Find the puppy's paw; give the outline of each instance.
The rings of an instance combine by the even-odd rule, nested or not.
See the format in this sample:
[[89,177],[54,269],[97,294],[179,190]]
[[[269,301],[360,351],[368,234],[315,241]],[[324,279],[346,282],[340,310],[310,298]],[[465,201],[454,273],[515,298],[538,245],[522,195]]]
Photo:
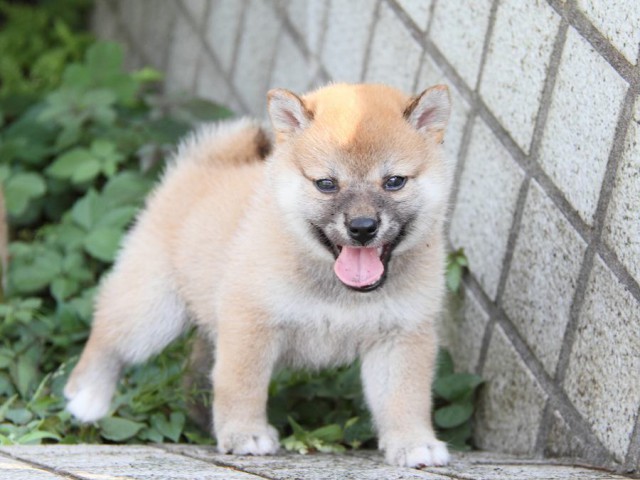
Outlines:
[[229,429],[217,436],[218,451],[222,453],[229,453],[237,455],[271,455],[276,453],[279,447],[278,433],[275,428],[270,425],[263,427],[250,430],[234,430]]
[[114,388],[104,384],[85,382],[79,382],[72,379],[67,384],[64,390],[64,394],[68,402],[66,408],[72,415],[82,422],[87,423],[96,421],[107,415],[109,410]]
[[385,457],[387,462],[392,465],[405,467],[420,468],[430,466],[443,466],[449,464],[450,456],[445,443],[434,439],[432,440],[423,442],[419,445],[401,446],[387,448]]

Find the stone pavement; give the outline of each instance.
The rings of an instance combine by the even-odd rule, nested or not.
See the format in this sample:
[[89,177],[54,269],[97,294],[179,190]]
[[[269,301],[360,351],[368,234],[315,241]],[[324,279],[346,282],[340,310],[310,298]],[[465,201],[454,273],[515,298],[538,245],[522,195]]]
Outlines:
[[275,480],[294,479],[368,479],[372,480],[431,479],[478,479],[495,480],[518,479],[554,480],[567,479],[585,480],[594,479],[622,479],[626,477],[599,470],[547,460],[523,459],[518,457],[480,452],[456,453],[450,466],[420,470],[387,466],[378,453],[360,451],[341,455],[325,454],[302,455],[285,453],[269,457],[243,457],[217,454],[212,447],[184,445],[127,446],[123,445],[52,445],[48,446],[0,446],[0,480],[45,480],[76,479],[89,480],[160,479],[203,480],[212,479],[271,479]]

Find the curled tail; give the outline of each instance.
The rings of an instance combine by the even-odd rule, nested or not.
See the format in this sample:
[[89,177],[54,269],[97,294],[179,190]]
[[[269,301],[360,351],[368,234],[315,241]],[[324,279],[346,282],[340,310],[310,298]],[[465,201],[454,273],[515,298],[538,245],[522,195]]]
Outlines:
[[271,137],[258,121],[247,118],[235,120],[204,124],[184,139],[179,145],[175,158],[176,162],[190,161],[214,165],[222,163],[238,165],[262,160],[271,152]]

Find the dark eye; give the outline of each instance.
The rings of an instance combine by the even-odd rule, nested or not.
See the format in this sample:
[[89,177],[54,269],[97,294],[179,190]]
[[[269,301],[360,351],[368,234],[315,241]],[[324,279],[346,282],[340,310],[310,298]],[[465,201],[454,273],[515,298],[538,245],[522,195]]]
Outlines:
[[326,193],[333,193],[338,190],[338,186],[336,181],[332,179],[321,179],[314,182],[316,186],[321,192]]
[[388,191],[396,191],[402,189],[406,183],[407,178],[402,176],[392,176],[387,179],[384,183],[383,188]]

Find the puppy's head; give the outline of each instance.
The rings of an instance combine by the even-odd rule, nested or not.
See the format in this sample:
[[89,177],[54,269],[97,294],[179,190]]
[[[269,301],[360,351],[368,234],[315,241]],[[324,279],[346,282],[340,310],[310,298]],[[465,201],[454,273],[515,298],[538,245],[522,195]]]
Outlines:
[[299,238],[311,255],[334,263],[334,273],[347,287],[362,291],[371,291],[383,284],[390,259],[418,248],[427,248],[430,234],[440,225],[445,213],[449,169],[440,157],[441,143],[451,109],[447,86],[434,86],[411,98],[392,88],[381,85],[357,85],[335,84],[301,97],[282,89],[270,90],[268,97],[268,109],[276,136],[276,147],[270,162],[270,178],[287,227]]

